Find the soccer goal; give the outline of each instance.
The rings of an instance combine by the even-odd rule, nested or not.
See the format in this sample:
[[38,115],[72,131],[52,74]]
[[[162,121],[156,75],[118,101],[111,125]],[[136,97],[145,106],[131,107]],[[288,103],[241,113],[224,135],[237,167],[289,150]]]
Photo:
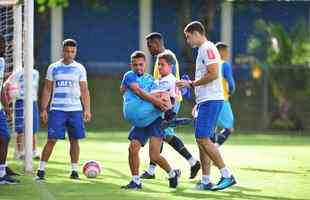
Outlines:
[[[25,155],[24,164],[26,173],[32,171],[32,124],[33,119],[32,112],[32,82],[33,58],[33,26],[34,0],[25,0],[21,1],[17,0],[0,0],[0,33],[4,36],[6,44],[6,50],[5,59],[6,63],[5,70],[5,79],[15,70],[21,67],[24,67],[25,88],[25,106],[24,110],[25,126],[25,139],[24,143]],[[12,135],[14,139],[14,119],[13,121]]]

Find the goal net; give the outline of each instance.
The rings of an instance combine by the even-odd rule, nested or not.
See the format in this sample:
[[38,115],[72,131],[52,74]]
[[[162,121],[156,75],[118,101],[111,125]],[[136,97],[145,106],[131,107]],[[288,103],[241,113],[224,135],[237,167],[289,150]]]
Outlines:
[[[5,47],[5,60],[6,64],[5,69],[5,79],[15,70],[21,67],[32,69],[33,63],[33,46],[29,47],[33,40],[27,41],[33,33],[33,4],[33,0],[25,0],[21,1],[17,0],[0,0],[0,33],[4,36],[6,44]],[[32,146],[32,132],[31,135],[28,133],[33,127],[28,125],[32,123],[32,111],[29,116],[29,110],[32,110],[32,106],[25,106],[27,107],[24,111],[24,115],[28,118],[23,121],[27,124],[25,130],[26,135],[22,145],[26,147],[25,150],[25,167],[26,171],[30,171],[32,167],[31,158],[29,161],[29,157],[32,157],[32,152],[30,152],[29,147]],[[13,120],[11,124],[13,140],[12,142],[16,143],[16,136],[15,132],[14,113],[15,113],[13,108]],[[29,98],[25,97],[25,104],[30,105],[27,102]],[[28,77],[26,73],[24,74],[25,80]],[[27,13],[32,13],[29,15],[31,20],[30,21]],[[30,11],[26,12],[26,7],[28,10],[30,6]],[[16,155],[16,146],[15,144],[15,149],[14,155]],[[25,86],[27,93],[27,83]],[[29,74],[30,71],[24,70]],[[29,26],[29,20],[30,22],[32,26]],[[31,91],[28,90],[30,94]],[[14,105],[11,106],[14,108]]]

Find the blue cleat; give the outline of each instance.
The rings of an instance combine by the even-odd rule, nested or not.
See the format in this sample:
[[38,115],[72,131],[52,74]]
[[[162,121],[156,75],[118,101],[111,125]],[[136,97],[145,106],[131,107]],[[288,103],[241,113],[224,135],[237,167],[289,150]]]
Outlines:
[[130,182],[130,183],[126,185],[121,187],[123,189],[127,189],[138,190],[142,189],[142,184],[140,183],[141,184],[137,184],[133,181]]
[[140,178],[143,179],[155,179],[155,174],[153,174],[153,175],[146,171],[144,173],[140,175]]
[[215,185],[210,182],[208,184],[204,184],[200,182],[196,184],[195,189],[198,190],[212,190],[212,189],[214,186]]
[[169,127],[174,128],[178,126],[184,125],[193,124],[194,120],[191,118],[174,118],[176,119],[168,120],[170,121],[165,120],[162,122],[161,127],[163,130]]
[[177,188],[177,187],[179,183],[179,179],[181,175],[181,171],[177,169],[178,170],[174,170],[175,174],[175,176],[171,178],[169,178],[169,187],[172,188]]
[[18,184],[20,181],[11,177],[12,176],[6,175],[2,177],[0,177],[0,185],[5,184]]
[[232,176],[228,178],[226,178],[222,177],[217,185],[214,186],[211,190],[215,191],[218,190],[222,190],[232,186],[232,185],[236,184],[236,181],[234,177]]

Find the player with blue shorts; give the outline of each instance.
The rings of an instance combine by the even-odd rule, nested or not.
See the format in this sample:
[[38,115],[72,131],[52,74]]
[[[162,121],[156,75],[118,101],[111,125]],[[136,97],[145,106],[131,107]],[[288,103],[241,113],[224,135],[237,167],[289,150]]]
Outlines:
[[234,117],[229,100],[230,97],[232,96],[236,89],[231,66],[227,61],[229,57],[228,46],[227,44],[221,42],[217,42],[216,46],[220,54],[221,58],[222,69],[222,73],[223,77],[222,82],[224,93],[224,101],[217,123],[217,127],[223,129],[219,131],[219,132],[214,139],[214,142],[218,145],[222,145],[228,138],[231,133],[234,132]]
[[[84,121],[87,122],[91,120],[90,103],[90,97],[88,87],[86,71],[84,66],[74,60],[77,50],[77,44],[75,40],[71,39],[67,39],[63,41],[63,58],[55,63],[51,64],[48,68],[43,90],[41,104],[41,118],[44,123],[48,122],[48,138],[46,143],[42,152],[40,164],[37,173],[37,180],[45,180],[45,167],[56,143],[58,139],[65,139],[65,133],[67,132],[69,137],[70,145],[71,169],[72,167],[70,178],[73,179],[79,179],[78,172],[78,164],[80,151],[79,140],[85,138],[85,132]],[[48,113],[48,107],[50,100],[51,97],[51,101]]]
[[[23,68],[21,68],[16,70],[13,74],[11,74],[3,86],[7,92],[12,85],[19,88],[19,93],[14,96],[15,100],[14,106],[15,114],[14,112],[15,121],[14,119],[15,125],[15,132],[17,133],[16,140],[16,151],[14,155],[14,159],[24,159],[23,145],[24,129],[25,126],[24,121],[24,78],[23,74],[24,72]],[[40,158],[39,154],[36,149],[36,143],[37,139],[36,134],[39,129],[39,112],[37,100],[38,100],[39,77],[39,72],[34,69],[33,72],[32,82],[33,92],[32,96],[33,98],[33,158],[38,159]]]
[[[146,65],[146,57],[143,51],[135,51],[131,56],[131,63],[132,71],[128,72],[124,75],[120,89],[123,94],[124,117],[129,121],[135,117],[129,115],[140,115],[140,109],[135,106],[139,101],[143,107],[141,110],[145,108],[150,108],[151,112],[150,117],[144,116],[147,120],[140,127],[134,126],[131,129],[128,137],[130,141],[129,150],[129,162],[132,178],[128,185],[122,186],[123,189],[141,189],[142,187],[139,174],[139,151],[147,142],[149,139],[149,152],[151,159],[155,161],[158,165],[166,171],[169,177],[169,186],[175,189],[178,185],[178,181],[180,174],[180,170],[173,170],[165,158],[160,155],[160,146],[164,137],[164,133],[161,128],[162,120],[162,111],[167,111],[169,108],[169,103],[148,93],[148,91],[152,91],[153,78],[149,75],[145,73]],[[143,104],[142,101],[146,101],[156,106],[157,107],[150,107],[150,104]],[[126,107],[134,105],[135,111]]]
[[[223,105],[224,97],[222,85],[222,77],[220,61],[220,56],[218,51],[213,43],[207,40],[204,27],[198,20],[190,23],[185,27],[184,32],[187,42],[192,48],[198,48],[198,54],[196,60],[195,81],[185,80],[181,80],[177,82],[178,87],[182,88],[186,87],[195,89],[195,93],[197,106],[197,116],[195,126],[195,133],[196,141],[198,145],[200,154],[200,159],[202,166],[202,182],[196,185],[197,189],[206,190],[221,190],[229,187],[235,184],[236,182],[234,177],[228,168],[227,168],[219,151],[210,138],[213,136],[220,111],[221,111]],[[218,168],[221,174],[221,178],[217,185],[213,185],[210,181],[210,158]]]
[[[154,32],[147,35],[146,38],[148,49],[151,55],[156,58],[154,66],[153,75],[156,80],[164,89],[172,91],[172,96],[174,96],[174,113],[177,114],[180,108],[182,100],[182,95],[178,90],[175,85],[176,80],[180,80],[179,71],[179,64],[176,55],[170,50],[165,48],[164,42],[162,34]],[[176,134],[174,128],[170,127],[164,130],[165,135],[164,140],[167,143],[175,150],[184,158],[186,159],[190,166],[190,179],[195,178],[197,174],[200,169],[200,162],[194,158],[190,152],[186,147],[183,142]],[[149,166],[147,170],[141,174],[141,178],[146,179],[155,179],[156,163],[151,160]],[[166,74],[163,69],[168,69],[170,74]],[[163,59],[159,60],[159,55],[163,55]],[[162,152],[164,143],[162,143],[161,152]],[[161,63],[158,62],[161,61]]]
[[[2,104],[0,101],[0,184],[15,184],[19,182],[19,181],[11,177],[7,172],[6,160],[7,158],[8,146],[10,137],[8,127],[7,118]],[[5,65],[5,61],[4,57],[5,53],[5,40],[4,36],[0,33],[0,94],[2,89],[4,79]]]

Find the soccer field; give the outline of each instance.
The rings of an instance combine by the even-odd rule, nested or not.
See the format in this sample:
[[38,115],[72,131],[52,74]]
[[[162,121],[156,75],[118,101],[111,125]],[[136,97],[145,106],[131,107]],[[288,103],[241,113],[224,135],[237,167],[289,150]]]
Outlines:
[[[57,199],[68,200],[101,199],[118,200],[140,199],[181,200],[200,199],[221,200],[226,199],[277,200],[303,200],[310,199],[310,148],[310,136],[271,135],[253,134],[234,134],[221,150],[228,165],[234,173],[238,183],[230,189],[215,192],[207,191],[197,191],[193,189],[195,183],[199,180],[200,176],[192,181],[188,180],[189,170],[188,163],[166,144],[163,153],[174,167],[182,169],[182,176],[180,186],[177,190],[168,188],[167,176],[161,169],[157,169],[157,180],[143,180],[143,191],[124,191],[120,189],[121,185],[127,184],[130,179],[130,174],[127,159],[127,150],[128,146],[127,133],[123,132],[98,132],[89,134],[88,139],[81,142],[81,163],[87,160],[95,159],[103,165],[103,173],[96,179],[87,179],[80,172],[81,180],[72,180],[68,178],[70,173],[69,149],[68,142],[64,141],[59,142],[47,166],[46,176],[47,180],[43,182],[35,182],[32,176],[20,176],[21,184],[17,185],[0,185],[0,200],[30,199],[34,200],[39,199],[50,200]],[[198,152],[192,134],[181,134],[187,145],[198,158]],[[147,147],[141,153],[141,171],[145,169],[149,160]],[[22,171],[19,161],[12,161],[10,156],[9,161],[10,166],[20,172]],[[218,171],[213,166],[213,182],[218,181]],[[40,133],[39,148],[44,142],[45,133]],[[38,165],[37,160],[34,164],[34,170]],[[12,148],[9,153],[12,155]]]

